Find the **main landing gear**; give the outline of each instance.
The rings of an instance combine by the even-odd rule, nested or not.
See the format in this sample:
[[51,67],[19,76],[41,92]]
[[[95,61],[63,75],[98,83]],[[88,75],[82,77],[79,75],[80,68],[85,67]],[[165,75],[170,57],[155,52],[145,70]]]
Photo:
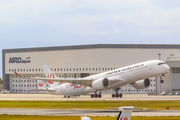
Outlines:
[[115,97],[117,98],[120,97],[121,99],[122,95],[123,94],[118,94],[118,92],[120,88],[115,88],[115,92],[116,90],[115,94],[112,94],[112,98],[116,98]]
[[121,99],[122,95],[123,94],[121,94],[115,93],[117,94],[112,94],[112,98],[116,97],[116,98],[120,97]]
[[64,98],[67,98],[65,97],[70,98],[70,96],[68,96],[64,95]]
[[98,97],[101,98],[102,96],[100,91],[98,95],[96,90],[94,94],[91,94],[91,98],[95,98],[93,97],[98,98]]

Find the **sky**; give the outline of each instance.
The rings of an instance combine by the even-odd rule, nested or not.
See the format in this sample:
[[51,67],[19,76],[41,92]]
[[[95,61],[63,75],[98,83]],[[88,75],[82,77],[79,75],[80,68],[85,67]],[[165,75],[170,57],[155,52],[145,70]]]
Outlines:
[[[180,44],[180,0],[110,0],[41,0],[0,0],[0,50],[4,49],[21,48],[43,47],[56,46],[84,45],[91,44]],[[2,56],[0,60],[0,77],[2,77]],[[1,57],[3,52],[0,52]]]

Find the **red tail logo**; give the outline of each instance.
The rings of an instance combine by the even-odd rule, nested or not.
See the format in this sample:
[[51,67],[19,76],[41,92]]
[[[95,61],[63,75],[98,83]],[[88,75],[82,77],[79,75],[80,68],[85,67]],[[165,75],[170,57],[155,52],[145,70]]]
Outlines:
[[[47,78],[55,78],[55,77],[54,73],[49,73],[47,76]],[[49,81],[47,81],[51,84],[53,84],[55,82]]]
[[127,120],[129,119],[125,116],[124,116],[119,119],[121,120]]
[[43,82],[40,82],[39,85],[41,88],[43,86]]

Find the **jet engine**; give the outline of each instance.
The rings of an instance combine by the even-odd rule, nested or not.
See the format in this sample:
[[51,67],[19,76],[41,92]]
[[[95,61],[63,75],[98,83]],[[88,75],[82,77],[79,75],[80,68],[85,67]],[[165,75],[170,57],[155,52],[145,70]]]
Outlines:
[[145,79],[145,80],[136,81],[133,85],[134,88],[137,89],[142,89],[146,88],[150,86],[150,80],[149,79]]
[[109,86],[109,80],[106,78],[100,78],[100,79],[93,81],[92,86],[93,89],[96,90],[102,90]]

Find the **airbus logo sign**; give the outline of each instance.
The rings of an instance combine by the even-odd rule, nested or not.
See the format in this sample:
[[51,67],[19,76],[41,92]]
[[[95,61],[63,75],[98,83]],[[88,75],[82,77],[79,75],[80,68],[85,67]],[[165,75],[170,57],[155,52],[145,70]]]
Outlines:
[[31,57],[26,57],[26,59],[22,59],[21,57],[10,57],[9,59],[9,63],[22,63],[26,64],[27,63],[31,63],[31,60],[30,59]]

